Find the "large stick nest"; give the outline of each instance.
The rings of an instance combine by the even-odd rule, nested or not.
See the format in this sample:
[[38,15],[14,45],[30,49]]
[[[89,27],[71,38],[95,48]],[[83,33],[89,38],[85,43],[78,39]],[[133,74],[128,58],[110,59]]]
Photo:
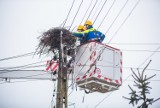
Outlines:
[[42,34],[40,37],[40,41],[39,39],[40,42],[38,47],[39,51],[39,53],[44,53],[44,51],[47,51],[49,53],[51,50],[52,52],[56,49],[59,50],[60,46],[60,40],[61,30],[62,32],[62,44],[68,46],[74,46],[76,41],[76,37],[72,35],[72,33],[68,30],[64,28],[52,28]]

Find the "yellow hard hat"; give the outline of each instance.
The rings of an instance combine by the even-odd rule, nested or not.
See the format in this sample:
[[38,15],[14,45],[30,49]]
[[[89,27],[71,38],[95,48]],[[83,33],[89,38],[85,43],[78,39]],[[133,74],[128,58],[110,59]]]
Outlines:
[[90,25],[91,27],[92,23],[90,20],[89,21],[88,19],[85,23],[85,25]]
[[78,30],[84,30],[84,26],[83,25],[79,25],[77,29]]

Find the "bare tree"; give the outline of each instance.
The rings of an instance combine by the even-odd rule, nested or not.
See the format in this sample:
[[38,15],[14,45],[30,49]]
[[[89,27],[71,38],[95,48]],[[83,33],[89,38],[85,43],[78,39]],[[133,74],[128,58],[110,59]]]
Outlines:
[[128,85],[131,91],[131,93],[129,93],[130,97],[131,98],[125,97],[124,96],[122,97],[128,100],[129,100],[129,104],[132,104],[134,107],[135,103],[137,106],[138,102],[143,102],[136,108],[148,108],[148,106],[160,99],[160,98],[159,98],[155,100],[153,99],[155,98],[149,98],[148,99],[147,94],[150,94],[150,89],[153,89],[148,85],[150,84],[149,80],[155,76],[157,75],[155,74],[149,77],[146,76],[148,75],[144,75],[144,73],[146,69],[149,65],[151,61],[151,59],[149,62],[142,71],[140,74],[139,68],[137,69],[138,73],[137,75],[134,70],[131,68],[132,73],[133,73],[132,77],[134,78],[134,86],[138,88],[140,90],[138,91],[134,90],[130,85]]

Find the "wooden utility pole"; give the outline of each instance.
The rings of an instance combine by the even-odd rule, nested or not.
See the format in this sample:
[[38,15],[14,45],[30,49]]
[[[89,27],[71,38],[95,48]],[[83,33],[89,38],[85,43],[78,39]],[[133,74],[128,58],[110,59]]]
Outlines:
[[60,35],[60,40],[59,55],[59,68],[58,75],[57,90],[56,104],[56,108],[63,108],[63,104],[65,108],[69,107],[68,106],[68,98],[67,100],[68,96],[68,93],[66,92],[68,92],[67,79],[68,81],[67,76],[67,70],[64,66],[64,61],[63,63],[64,59],[64,55],[63,57],[64,54],[63,52],[62,37],[63,33],[61,30]]

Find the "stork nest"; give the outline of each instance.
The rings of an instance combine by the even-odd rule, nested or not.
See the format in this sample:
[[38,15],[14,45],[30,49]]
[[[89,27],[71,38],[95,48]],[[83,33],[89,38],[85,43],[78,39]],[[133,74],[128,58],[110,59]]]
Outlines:
[[39,42],[40,40],[38,47],[39,51],[37,52],[42,53],[43,53],[47,51],[49,53],[51,50],[52,52],[56,49],[57,50],[59,50],[60,46],[60,40],[61,30],[62,32],[62,44],[66,46],[74,46],[76,41],[76,37],[72,35],[72,33],[68,30],[64,28],[60,28],[56,27],[58,28],[52,28],[45,32],[39,37]]

